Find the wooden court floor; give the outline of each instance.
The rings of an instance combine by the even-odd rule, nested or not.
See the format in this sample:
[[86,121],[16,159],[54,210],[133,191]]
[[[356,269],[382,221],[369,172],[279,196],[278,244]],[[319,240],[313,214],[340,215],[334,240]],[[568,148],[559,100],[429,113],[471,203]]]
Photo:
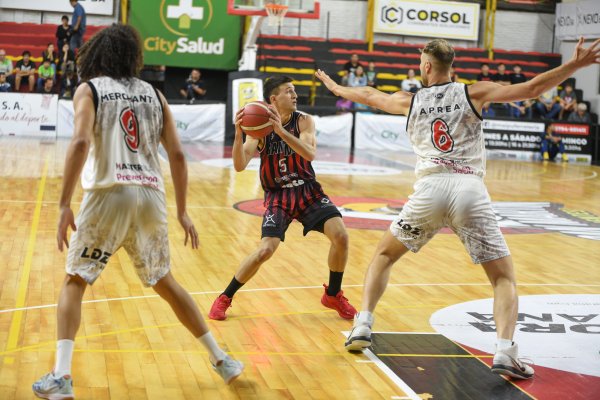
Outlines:
[[[79,399],[364,399],[409,398],[388,376],[365,356],[349,354],[343,348],[343,335],[352,325],[321,305],[322,285],[328,278],[326,259],[329,245],[325,237],[314,233],[302,238],[301,225],[294,223],[276,254],[236,296],[226,322],[208,322],[219,342],[247,365],[244,375],[228,388],[213,371],[201,346],[178,322],[164,301],[140,284],[127,256],[122,250],[112,257],[102,277],[85,293],[82,322],[76,342],[73,369],[75,392]],[[31,399],[31,383],[52,368],[55,343],[55,306],[64,273],[65,255],[56,250],[55,231],[66,141],[53,142],[0,136],[0,399]],[[261,219],[240,205],[263,197],[256,170],[237,173],[232,169],[203,162],[208,158],[228,159],[229,151],[220,145],[185,145],[189,161],[188,211],[200,233],[201,247],[197,252],[183,245],[183,235],[176,219],[173,190],[166,162],[163,169],[167,182],[172,270],[206,315],[215,296],[223,290],[243,257],[259,244]],[[472,264],[456,235],[439,233],[419,254],[409,254],[395,266],[389,287],[376,312],[376,330],[387,332],[434,332],[429,319],[434,312],[450,305],[493,296],[482,269]],[[340,163],[354,163],[396,169],[397,173],[382,175],[320,174],[319,179],[327,193],[360,215],[349,228],[350,256],[344,281],[346,297],[359,308],[364,272],[381,234],[381,220],[364,218],[365,213],[385,209],[396,201],[404,202],[413,189],[412,156],[406,154],[366,153],[354,156],[321,147],[316,159]],[[600,241],[555,230],[515,229],[505,236],[515,261],[520,295],[600,294]],[[600,219],[600,167],[489,160],[486,182],[494,202],[528,203],[550,202],[562,204],[568,213],[598,226]],[[81,189],[74,195],[74,211],[79,207]]]

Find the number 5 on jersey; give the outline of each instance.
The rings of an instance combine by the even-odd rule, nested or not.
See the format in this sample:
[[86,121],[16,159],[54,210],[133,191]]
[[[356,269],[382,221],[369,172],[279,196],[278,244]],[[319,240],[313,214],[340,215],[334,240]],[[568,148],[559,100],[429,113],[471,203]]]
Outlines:
[[124,139],[128,149],[132,152],[136,154],[139,144],[139,133],[138,128],[139,126],[137,117],[134,112],[132,108],[126,107],[121,111],[119,119],[120,121],[120,125],[124,133]]
[[449,133],[449,128],[446,122],[442,118],[438,118],[433,121],[431,126],[432,134],[432,141],[436,149],[444,153],[448,153],[452,151],[454,144],[454,140]]

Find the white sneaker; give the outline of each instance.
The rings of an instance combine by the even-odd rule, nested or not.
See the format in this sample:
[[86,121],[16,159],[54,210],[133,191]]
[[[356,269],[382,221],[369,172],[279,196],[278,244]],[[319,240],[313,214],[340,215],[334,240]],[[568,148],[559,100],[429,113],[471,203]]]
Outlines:
[[52,373],[48,373],[33,384],[32,387],[34,393],[37,397],[50,400],[61,400],[74,399],[71,376],[67,375],[60,377],[55,377]]
[[372,342],[371,339],[372,327],[374,320],[372,316],[365,317],[361,317],[361,313],[357,313],[354,318],[354,325],[345,343],[346,350],[351,351],[362,351],[370,346]]
[[230,384],[234,380],[243,372],[244,366],[242,362],[232,359],[231,357],[227,355],[226,358],[218,362],[217,365],[212,365],[215,371],[222,377],[226,384]]
[[502,350],[497,350],[493,359],[492,372],[502,375],[510,376],[510,377],[518,379],[531,379],[534,374],[534,369],[529,365],[523,362],[517,358],[518,352],[518,347],[516,343],[514,343],[510,348]]

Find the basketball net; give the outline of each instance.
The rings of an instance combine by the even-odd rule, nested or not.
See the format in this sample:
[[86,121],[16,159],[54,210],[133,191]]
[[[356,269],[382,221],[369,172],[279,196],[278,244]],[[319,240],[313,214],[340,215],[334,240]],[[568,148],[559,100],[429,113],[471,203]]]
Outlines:
[[268,26],[281,26],[288,10],[288,6],[287,5],[271,3],[267,3],[265,6],[268,18]]

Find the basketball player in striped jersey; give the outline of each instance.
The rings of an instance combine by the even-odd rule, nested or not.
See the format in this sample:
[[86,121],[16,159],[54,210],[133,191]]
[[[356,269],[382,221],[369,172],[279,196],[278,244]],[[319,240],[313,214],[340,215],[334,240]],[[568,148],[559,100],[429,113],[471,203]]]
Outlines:
[[[68,149],[65,164],[57,238],[59,251],[68,246],[66,274],[57,309],[58,343],[54,370],[33,384],[33,391],[39,397],[49,399],[73,399],[71,364],[75,336],[80,323],[82,298],[87,285],[95,282],[113,254],[122,247],[126,250],[142,283],[153,288],[171,307],[181,322],[206,348],[214,368],[228,384],[242,373],[243,365],[232,359],[217,345],[191,296],[181,287],[170,272],[167,218],[164,186],[157,148],[162,143],[168,155],[175,193],[179,221],[185,232],[185,245],[190,238],[192,248],[198,248],[198,234],[186,211],[187,167],[172,115],[164,97],[149,84],[136,78],[142,63],[141,44],[137,32],[129,26],[114,24],[98,33],[80,49],[78,59],[79,71],[84,82],[74,95],[74,135]],[[82,170],[83,201],[76,221],[70,206],[72,195]],[[67,227],[73,228],[70,244],[67,239]]]
[[278,76],[265,80],[263,91],[264,97],[269,106],[273,131],[261,140],[247,136],[244,144],[241,126],[242,109],[236,115],[236,133],[233,149],[234,168],[238,171],[244,170],[258,149],[261,158],[260,177],[264,193],[265,212],[263,216],[261,242],[258,248],[243,260],[227,288],[214,302],[209,313],[209,319],[226,320],[226,313],[236,292],[256,274],[262,264],[270,258],[284,239],[290,223],[295,219],[304,225],[304,235],[311,231],[324,233],[331,243],[328,259],[329,273],[329,285],[324,285],[325,289],[320,302],[326,307],[335,309],[343,319],[352,319],[356,311],[344,296],[341,286],[348,255],[348,236],[339,211],[322,189],[316,178],[311,162],[315,156],[316,148],[315,125],[311,116],[297,111],[296,104],[297,96],[290,77]]
[[491,82],[477,82],[469,86],[451,81],[450,71],[454,58],[454,48],[443,39],[435,39],[426,44],[422,50],[420,68],[424,88],[416,93],[398,92],[390,95],[369,87],[353,88],[341,87],[322,71],[317,71],[316,75],[333,93],[346,99],[368,105],[390,113],[408,115],[407,132],[417,157],[415,190],[380,242],[366,274],[361,311],[355,317],[354,326],[345,344],[347,350],[361,350],[370,346],[374,311],[377,303],[385,291],[393,264],[409,251],[417,252],[444,226],[450,227],[460,238],[475,264],[481,263],[494,289],[494,317],[497,334],[496,350],[493,361],[492,372],[522,379],[533,378],[534,369],[518,359],[518,347],[513,341],[518,307],[515,277],[511,256],[497,223],[483,179],[485,172],[485,152],[481,113],[482,105],[487,102],[503,103],[530,99],[561,83],[579,69],[600,61],[600,40],[596,40],[589,49],[583,48],[583,38],[579,42],[571,60],[524,83],[506,86]]

